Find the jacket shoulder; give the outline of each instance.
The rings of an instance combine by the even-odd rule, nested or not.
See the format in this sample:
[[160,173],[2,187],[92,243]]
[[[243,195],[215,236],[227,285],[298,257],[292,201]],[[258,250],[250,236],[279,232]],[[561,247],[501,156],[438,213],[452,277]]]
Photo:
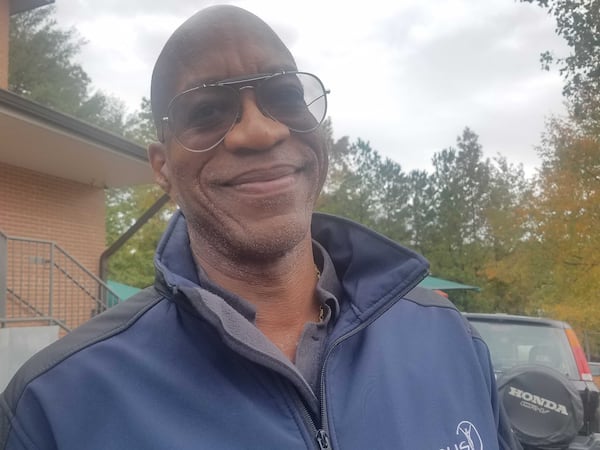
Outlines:
[[105,340],[122,332],[131,326],[147,311],[165,297],[153,287],[149,287],[136,294],[126,301],[115,306],[95,317],[42,350],[32,357],[18,370],[1,396],[0,403],[3,408],[14,409],[27,385],[35,379],[76,353],[101,341]]
[[478,332],[464,316],[460,312],[450,300],[432,290],[417,286],[407,293],[404,297],[404,299],[412,302],[424,307],[428,307],[445,308],[453,311],[460,316],[461,320],[467,331],[470,334],[474,337],[480,337]]
[[443,296],[438,294],[432,290],[417,286],[415,287],[404,296],[405,299],[426,307],[443,307],[457,310],[454,304],[449,300]]

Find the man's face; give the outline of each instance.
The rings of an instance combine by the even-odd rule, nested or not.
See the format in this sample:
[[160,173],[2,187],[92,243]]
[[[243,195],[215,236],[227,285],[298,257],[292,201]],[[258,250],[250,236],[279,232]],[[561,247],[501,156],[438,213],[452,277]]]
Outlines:
[[[153,144],[150,148],[150,159],[158,181],[179,205],[187,219],[192,243],[200,250],[223,255],[230,259],[270,258],[284,254],[305,239],[310,239],[309,231],[312,211],[326,175],[327,159],[324,141],[320,130],[302,134],[291,132],[286,126],[263,115],[256,105],[254,90],[245,88],[241,93],[241,117],[218,146],[204,153],[193,153],[184,148],[169,134],[165,144]],[[210,50],[204,51],[193,61],[185,61],[186,67],[179,77],[175,94],[203,81],[224,79],[261,73],[268,73],[295,69],[294,62],[276,40],[268,41],[242,26],[205,37],[211,41]]]

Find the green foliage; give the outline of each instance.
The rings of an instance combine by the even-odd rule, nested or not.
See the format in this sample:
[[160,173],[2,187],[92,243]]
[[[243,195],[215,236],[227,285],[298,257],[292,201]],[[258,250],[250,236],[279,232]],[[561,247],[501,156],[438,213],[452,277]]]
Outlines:
[[436,202],[436,189],[433,176],[425,171],[416,170],[410,172],[408,176],[408,190],[411,197],[410,206],[408,210],[407,226],[411,233],[410,243],[414,249],[423,254],[430,249],[432,243],[435,239],[435,225],[437,221],[438,212]]
[[346,137],[333,143],[330,122],[327,126],[331,147],[330,175],[318,205],[319,210],[348,217],[372,228],[403,244],[414,248],[430,259],[433,275],[482,287],[482,293],[452,292],[450,298],[463,309],[483,311],[504,310],[516,311],[520,306],[512,300],[510,289],[496,277],[488,265],[492,260],[501,260],[516,249],[524,235],[524,230],[513,217],[524,198],[529,187],[522,169],[511,165],[503,158],[485,159],[477,135],[467,128],[457,139],[456,148],[451,147],[436,153],[433,159],[434,171],[430,174],[423,171],[403,172],[399,164],[384,158],[366,142],[359,139],[351,144]]
[[[597,309],[597,294],[600,290],[600,237],[597,232],[600,226],[600,139],[597,134],[589,134],[586,130],[569,121],[554,119],[550,123],[541,150],[543,161],[539,176],[540,191],[535,200],[534,208],[538,224],[536,231],[545,244],[543,250],[545,259],[552,262],[552,269],[546,279],[549,288],[544,290],[544,301],[552,305],[558,305],[562,315],[569,314],[578,326],[590,326],[592,321],[600,329],[600,321],[594,313]],[[565,297],[571,297],[568,305],[564,304]]]
[[523,287],[528,311],[540,311],[568,321],[576,328],[600,328],[600,321],[597,314],[600,273],[599,267],[600,241],[597,233],[600,217],[600,200],[598,196],[600,185],[600,6],[600,0],[523,0],[544,7],[556,20],[556,33],[565,39],[571,51],[567,57],[557,58],[548,52],[542,54],[542,63],[547,70],[552,63],[557,63],[565,80],[563,92],[569,107],[569,117],[565,119],[552,119],[548,122],[546,132],[539,150],[542,163],[533,193],[523,205],[529,220],[522,221],[528,232],[522,253],[509,256],[500,272],[502,278],[520,281],[515,274],[519,271],[530,279],[530,284]]
[[487,221],[488,233],[488,253],[481,273],[485,276],[485,288],[484,295],[492,310],[509,311],[515,313],[523,313],[532,279],[525,279],[522,272],[512,270],[511,277],[517,277],[521,283],[517,283],[514,279],[507,280],[498,278],[499,266],[506,266],[509,270],[517,267],[505,263],[516,255],[521,255],[528,252],[526,246],[530,244],[527,240],[528,232],[527,224],[530,223],[529,215],[525,211],[525,205],[531,194],[532,185],[525,177],[522,167],[516,167],[508,162],[505,158],[498,156],[494,161],[491,171],[488,206],[484,212]]
[[539,313],[568,321],[576,328],[600,329],[600,318],[596,315],[600,285],[600,239],[597,232],[600,226],[600,140],[596,133],[589,133],[586,126],[580,126],[575,118],[565,119],[550,119],[540,150],[542,165],[535,180],[535,188],[530,191],[513,216],[517,225],[524,231],[522,239],[514,245],[515,250],[509,252],[494,265],[493,279],[508,286],[514,295],[520,293],[522,311],[531,314]]
[[151,109],[151,104],[149,98],[144,97],[141,102],[140,109],[133,114],[129,116],[125,124],[124,136],[142,146],[147,147],[152,142],[156,142],[156,132]]
[[407,229],[409,198],[408,179],[398,164],[389,159],[385,159],[366,142],[360,139],[350,145],[347,138],[343,138],[332,145],[329,178],[318,204],[318,210],[344,216],[362,223],[383,233],[396,240],[405,241],[409,236]]
[[556,33],[563,38],[571,49],[571,54],[563,58],[557,58],[549,52],[542,53],[541,59],[543,67],[548,69],[553,63],[557,63],[565,80],[564,93],[573,108],[572,114],[580,122],[585,121],[600,124],[600,0],[521,0],[530,3],[536,3],[547,10],[556,20]]
[[59,30],[53,16],[54,6],[48,6],[12,16],[10,26],[9,83],[9,89],[16,93],[74,116],[86,97],[90,79],[80,65],[73,62],[74,57],[79,53],[83,41],[77,37],[75,30]]
[[[174,204],[168,204],[163,210],[152,218],[132,236],[120,250],[112,256],[109,262],[109,279],[133,286],[142,288],[151,285],[154,279],[153,256],[160,238],[164,230],[166,223],[175,209]],[[142,185],[133,187],[107,190],[106,196],[107,212],[106,216],[107,246],[115,241],[133,225],[140,216],[152,206],[163,194],[161,189],[153,185]]]
[[117,99],[98,91],[90,93],[91,78],[75,60],[84,42],[74,29],[64,30],[59,27],[54,17],[54,6],[50,5],[12,16],[10,26],[9,81],[9,90],[44,105],[121,135],[127,126],[125,116],[125,105]]
[[[122,283],[142,288],[152,284],[154,276],[153,256],[160,238],[170,217],[175,210],[175,204],[169,203],[161,211],[153,217],[116,253],[109,259],[109,278]],[[106,216],[107,246],[111,245],[135,223],[163,194],[162,190],[156,185],[143,185],[130,187],[110,189],[106,190],[106,201],[107,211]],[[155,139],[155,132],[149,99],[143,98],[140,110],[130,117],[126,125],[125,134],[128,138],[145,146]]]
[[[483,158],[482,148],[475,133],[467,127],[457,139],[456,147],[443,150],[435,154],[433,160],[434,171],[431,180],[434,199],[435,218],[429,229],[423,252],[430,260],[435,275],[482,287],[482,293],[458,292],[451,298],[463,310],[492,311],[500,307],[506,311],[509,306],[503,302],[505,296],[499,294],[499,286],[491,284],[486,273],[486,267],[490,260],[505,251],[506,243],[496,237],[498,226],[507,225],[503,212],[511,207],[522,194],[521,190],[526,185],[523,172],[512,168],[501,157],[493,160]],[[517,240],[519,230],[505,226],[504,240]],[[512,184],[507,184],[505,177],[508,170],[513,174]]]
[[463,259],[464,246],[479,243],[485,239],[486,235],[484,211],[487,205],[488,200],[490,177],[490,161],[482,159],[482,149],[477,136],[467,128],[457,140],[457,148],[446,149],[436,154],[433,159],[434,171],[432,180],[436,188],[436,195],[438,215],[438,228],[443,229],[445,233],[439,233],[440,243],[443,247],[451,250],[455,257],[460,256],[459,260]]

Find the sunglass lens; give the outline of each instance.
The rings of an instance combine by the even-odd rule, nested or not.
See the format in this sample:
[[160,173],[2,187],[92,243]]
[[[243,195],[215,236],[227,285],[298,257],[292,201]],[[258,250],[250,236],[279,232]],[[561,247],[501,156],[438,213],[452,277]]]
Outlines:
[[239,108],[238,96],[234,90],[226,87],[215,86],[192,90],[178,97],[171,109],[171,118],[175,126],[175,133],[181,144],[190,149],[200,151],[208,149],[218,142],[228,131],[236,120]]
[[319,126],[325,116],[326,110],[326,99],[324,87],[318,78],[310,74],[304,73],[289,73],[272,77],[261,84],[258,88],[259,101],[264,111],[274,119],[286,125],[293,131],[305,132],[310,131]]

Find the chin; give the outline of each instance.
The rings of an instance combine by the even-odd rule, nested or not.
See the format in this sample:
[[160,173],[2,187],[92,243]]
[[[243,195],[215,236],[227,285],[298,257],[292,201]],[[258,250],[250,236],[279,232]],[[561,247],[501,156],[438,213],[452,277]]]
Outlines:
[[189,230],[191,234],[190,238],[196,241],[199,249],[203,247],[212,250],[230,261],[247,262],[262,260],[262,261],[280,257],[292,251],[305,240],[310,238],[310,230],[312,214],[312,203],[304,201],[300,204],[292,198],[267,204],[263,202],[257,205],[235,205],[236,209],[228,208],[228,212],[205,210],[203,214],[193,212],[186,215]]
[[258,222],[230,234],[227,238],[227,243],[232,259],[255,260],[259,260],[270,259],[280,257],[290,252],[309,236],[310,220],[303,218],[300,220],[271,220]]

